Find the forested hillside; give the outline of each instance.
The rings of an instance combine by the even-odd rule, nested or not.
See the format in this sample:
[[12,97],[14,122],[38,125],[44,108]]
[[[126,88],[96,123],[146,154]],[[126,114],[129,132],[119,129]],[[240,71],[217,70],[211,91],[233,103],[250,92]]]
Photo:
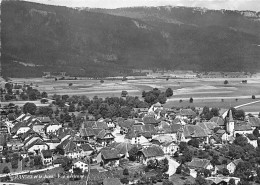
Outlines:
[[206,12],[202,9],[162,7],[156,8],[131,8],[110,10],[94,9],[76,9],[25,2],[13,1],[3,1],[1,7],[2,31],[1,35],[2,45],[2,67],[3,75],[14,77],[25,77],[42,76],[43,71],[65,71],[74,76],[91,76],[98,77],[124,75],[130,74],[132,68],[154,69],[154,68],[195,70],[196,71],[255,71],[260,70],[260,28],[259,13],[252,14],[234,11],[212,11]]

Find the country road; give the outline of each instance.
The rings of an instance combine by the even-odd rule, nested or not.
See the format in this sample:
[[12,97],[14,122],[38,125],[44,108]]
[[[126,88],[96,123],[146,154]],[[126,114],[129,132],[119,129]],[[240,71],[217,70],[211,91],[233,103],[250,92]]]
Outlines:
[[[234,107],[235,109],[243,107],[249,105],[257,103],[260,103],[260,100],[259,100],[257,101],[256,101],[244,104],[239,105]],[[225,118],[227,116],[228,112],[228,110],[226,111],[222,114],[222,118]],[[260,108],[259,107],[259,109],[260,109]]]

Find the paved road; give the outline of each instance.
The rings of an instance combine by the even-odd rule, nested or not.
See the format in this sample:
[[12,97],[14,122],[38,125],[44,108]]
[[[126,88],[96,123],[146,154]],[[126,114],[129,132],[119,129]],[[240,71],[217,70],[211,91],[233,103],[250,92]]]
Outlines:
[[180,164],[173,159],[169,157],[171,156],[166,156],[167,160],[168,158],[169,164],[169,170],[165,173],[169,174],[170,177],[172,175],[175,174],[176,170],[179,165]]

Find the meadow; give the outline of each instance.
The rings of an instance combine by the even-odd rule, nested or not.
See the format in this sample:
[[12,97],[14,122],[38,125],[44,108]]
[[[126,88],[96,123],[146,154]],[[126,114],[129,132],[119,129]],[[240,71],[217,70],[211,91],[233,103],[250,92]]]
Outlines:
[[[97,96],[102,98],[109,97],[120,97],[123,90],[127,91],[129,96],[137,96],[141,98],[142,91],[148,91],[154,88],[158,88],[164,92],[167,88],[172,88],[174,95],[167,100],[165,107],[185,107],[190,106],[201,107],[208,106],[210,107],[227,108],[259,100],[260,96],[260,78],[247,78],[247,84],[242,83],[243,78],[215,78],[193,79],[152,79],[130,80],[125,81],[117,80],[104,80],[104,84],[97,80],[83,78],[76,80],[61,80],[55,81],[54,79],[34,78],[13,78],[12,81],[19,84],[27,83],[32,83],[34,87],[42,92],[45,91],[50,95],[56,94],[63,95],[65,94],[70,95],[84,95],[90,98]],[[249,105],[247,110],[258,112],[260,108],[259,104]],[[191,96],[195,102],[192,103],[188,103]],[[223,80],[228,80],[229,83],[225,85]],[[252,100],[252,95],[256,95],[256,99]],[[69,86],[70,82],[73,85]]]

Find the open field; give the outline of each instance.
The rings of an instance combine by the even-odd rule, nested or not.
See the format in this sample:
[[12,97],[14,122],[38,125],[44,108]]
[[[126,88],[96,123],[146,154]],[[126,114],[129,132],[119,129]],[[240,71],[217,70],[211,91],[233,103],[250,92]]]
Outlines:
[[[228,78],[228,84],[224,86],[224,78],[186,79],[170,79],[167,81],[164,79],[147,79],[123,81],[119,80],[104,80],[104,84],[97,80],[88,79],[70,80],[61,80],[55,81],[54,79],[32,78],[28,79],[22,78],[14,78],[12,81],[19,84],[27,83],[33,83],[34,87],[41,91],[45,91],[50,95],[57,94],[64,95],[62,94],[75,95],[85,95],[91,98],[96,95],[103,98],[107,97],[120,96],[123,89],[124,90],[128,91],[128,95],[141,97],[142,90],[148,91],[154,88],[158,88],[164,92],[169,87],[173,89],[174,93],[173,97],[169,98],[165,106],[168,107],[185,107],[189,106],[202,107],[207,106],[211,107],[228,108],[254,101],[259,100],[260,96],[260,78],[247,78],[247,84],[241,84],[242,78]],[[258,111],[259,104],[258,104],[248,106],[248,110],[257,112]],[[188,101],[190,97],[193,97],[194,101],[191,105]],[[251,99],[252,95],[256,96],[255,100]],[[74,84],[69,87],[69,83]],[[182,99],[182,104],[178,101]],[[221,99],[224,99],[223,103]],[[234,100],[238,98],[238,101]]]

